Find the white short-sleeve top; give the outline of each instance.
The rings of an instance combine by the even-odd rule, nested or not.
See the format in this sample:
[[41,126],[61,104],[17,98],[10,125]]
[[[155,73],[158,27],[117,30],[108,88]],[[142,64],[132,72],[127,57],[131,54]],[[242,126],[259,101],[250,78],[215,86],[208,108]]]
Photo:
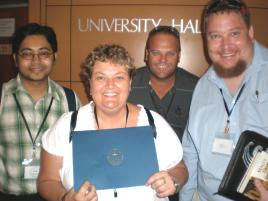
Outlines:
[[[45,133],[42,138],[42,145],[45,150],[51,154],[58,156],[63,157],[63,165],[59,172],[62,183],[67,190],[73,187],[72,147],[72,143],[69,143],[70,123],[71,113],[64,113],[58,121],[58,122]],[[181,143],[173,129],[170,126],[164,119],[164,118],[155,112],[151,111],[156,128],[157,136],[155,140],[156,153],[160,171],[169,169],[177,164],[181,161],[183,153]],[[137,187],[132,187],[116,189],[118,197],[114,198],[114,189],[102,190],[97,190],[98,198],[99,201],[115,200],[118,201],[144,201],[160,201],[168,200],[168,198],[159,198],[155,195],[155,191],[151,187],[143,186],[139,186]],[[94,123],[94,114],[92,110],[92,101],[90,103],[80,108],[78,113],[75,131],[90,130],[95,130]],[[137,126],[145,126],[149,125],[147,114],[143,106],[139,105],[137,106],[141,108],[138,119]]]

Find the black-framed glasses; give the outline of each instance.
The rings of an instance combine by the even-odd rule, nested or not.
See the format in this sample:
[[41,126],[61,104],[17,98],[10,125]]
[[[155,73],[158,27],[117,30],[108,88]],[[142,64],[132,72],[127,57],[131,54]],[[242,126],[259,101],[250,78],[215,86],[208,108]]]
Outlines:
[[31,51],[25,51],[18,54],[20,57],[26,60],[33,60],[36,54],[36,56],[37,56],[39,60],[44,60],[50,58],[54,53],[50,51],[46,50],[47,51],[40,51],[36,53],[35,53]]

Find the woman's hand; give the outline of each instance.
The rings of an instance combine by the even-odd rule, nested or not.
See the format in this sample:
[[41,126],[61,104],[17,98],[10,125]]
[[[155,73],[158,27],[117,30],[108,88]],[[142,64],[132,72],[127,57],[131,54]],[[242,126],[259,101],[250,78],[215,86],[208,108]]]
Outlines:
[[146,185],[149,186],[149,185],[156,191],[156,195],[161,198],[169,196],[174,194],[176,190],[175,184],[171,175],[166,171],[161,171],[154,174],[147,180]]
[[80,188],[78,192],[75,192],[73,188],[65,194],[64,195],[61,200],[62,201],[97,201],[98,199],[95,186],[90,183],[91,182],[86,181]]
[[263,185],[260,180],[256,179],[255,178],[254,183],[257,189],[260,193],[260,200],[258,201],[268,201],[268,191]]

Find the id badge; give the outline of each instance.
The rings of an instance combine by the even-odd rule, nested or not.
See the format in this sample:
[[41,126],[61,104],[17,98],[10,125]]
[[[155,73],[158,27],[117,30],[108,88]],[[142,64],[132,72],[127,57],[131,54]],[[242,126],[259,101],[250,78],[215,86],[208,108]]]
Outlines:
[[39,162],[35,159],[33,159],[29,164],[24,166],[24,179],[37,179],[39,172],[40,167]]
[[22,163],[22,164],[24,167],[24,179],[37,179],[39,172],[40,167],[40,163],[39,160],[37,160],[35,152],[37,151],[34,148],[32,158],[30,159],[24,159]]
[[232,138],[233,134],[231,133],[225,134],[227,133],[220,133],[216,135],[214,141],[213,140],[212,152],[216,154],[232,155],[234,148],[234,140]]

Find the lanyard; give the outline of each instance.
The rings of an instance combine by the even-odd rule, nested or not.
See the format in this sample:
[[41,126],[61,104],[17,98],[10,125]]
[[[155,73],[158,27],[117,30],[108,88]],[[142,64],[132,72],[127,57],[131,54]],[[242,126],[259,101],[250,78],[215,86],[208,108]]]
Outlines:
[[[94,106],[94,115],[97,126],[98,130],[99,128],[99,124],[96,108],[96,106]],[[129,114],[129,109],[127,103],[126,106],[126,114],[125,127],[126,129]]]
[[[94,106],[94,115],[97,126],[98,130],[99,128],[99,124],[96,108],[96,106]],[[126,129],[129,113],[129,109],[127,103],[126,106],[126,114],[125,127]],[[114,189],[114,197],[117,198],[118,194],[116,189]]]
[[173,91],[172,96],[169,103],[166,111],[165,114],[162,114],[159,109],[156,103],[152,93],[153,93],[153,89],[151,89],[150,92],[150,96],[154,106],[156,110],[156,112],[157,112],[162,115],[166,120],[167,118],[167,116],[169,113],[173,100],[175,96],[175,94]]
[[220,90],[223,100],[226,112],[228,116],[227,119],[226,126],[224,130],[224,133],[227,134],[228,134],[229,130],[230,117],[236,104],[238,101],[244,89],[245,85],[244,83],[243,85],[238,93],[238,94],[235,100],[234,99],[234,104],[232,106],[230,110],[229,109],[227,104],[223,95],[222,88],[220,88]]
[[14,92],[13,94],[14,98],[17,106],[22,117],[25,125],[27,129],[29,135],[33,145],[33,149],[35,149],[35,143],[41,131],[45,121],[46,121],[47,117],[52,105],[53,99],[54,101],[53,97],[52,97],[48,108],[41,124],[37,133],[35,137],[35,139],[33,139],[33,136],[31,132],[28,124],[25,117],[21,107],[19,103],[15,94]]

